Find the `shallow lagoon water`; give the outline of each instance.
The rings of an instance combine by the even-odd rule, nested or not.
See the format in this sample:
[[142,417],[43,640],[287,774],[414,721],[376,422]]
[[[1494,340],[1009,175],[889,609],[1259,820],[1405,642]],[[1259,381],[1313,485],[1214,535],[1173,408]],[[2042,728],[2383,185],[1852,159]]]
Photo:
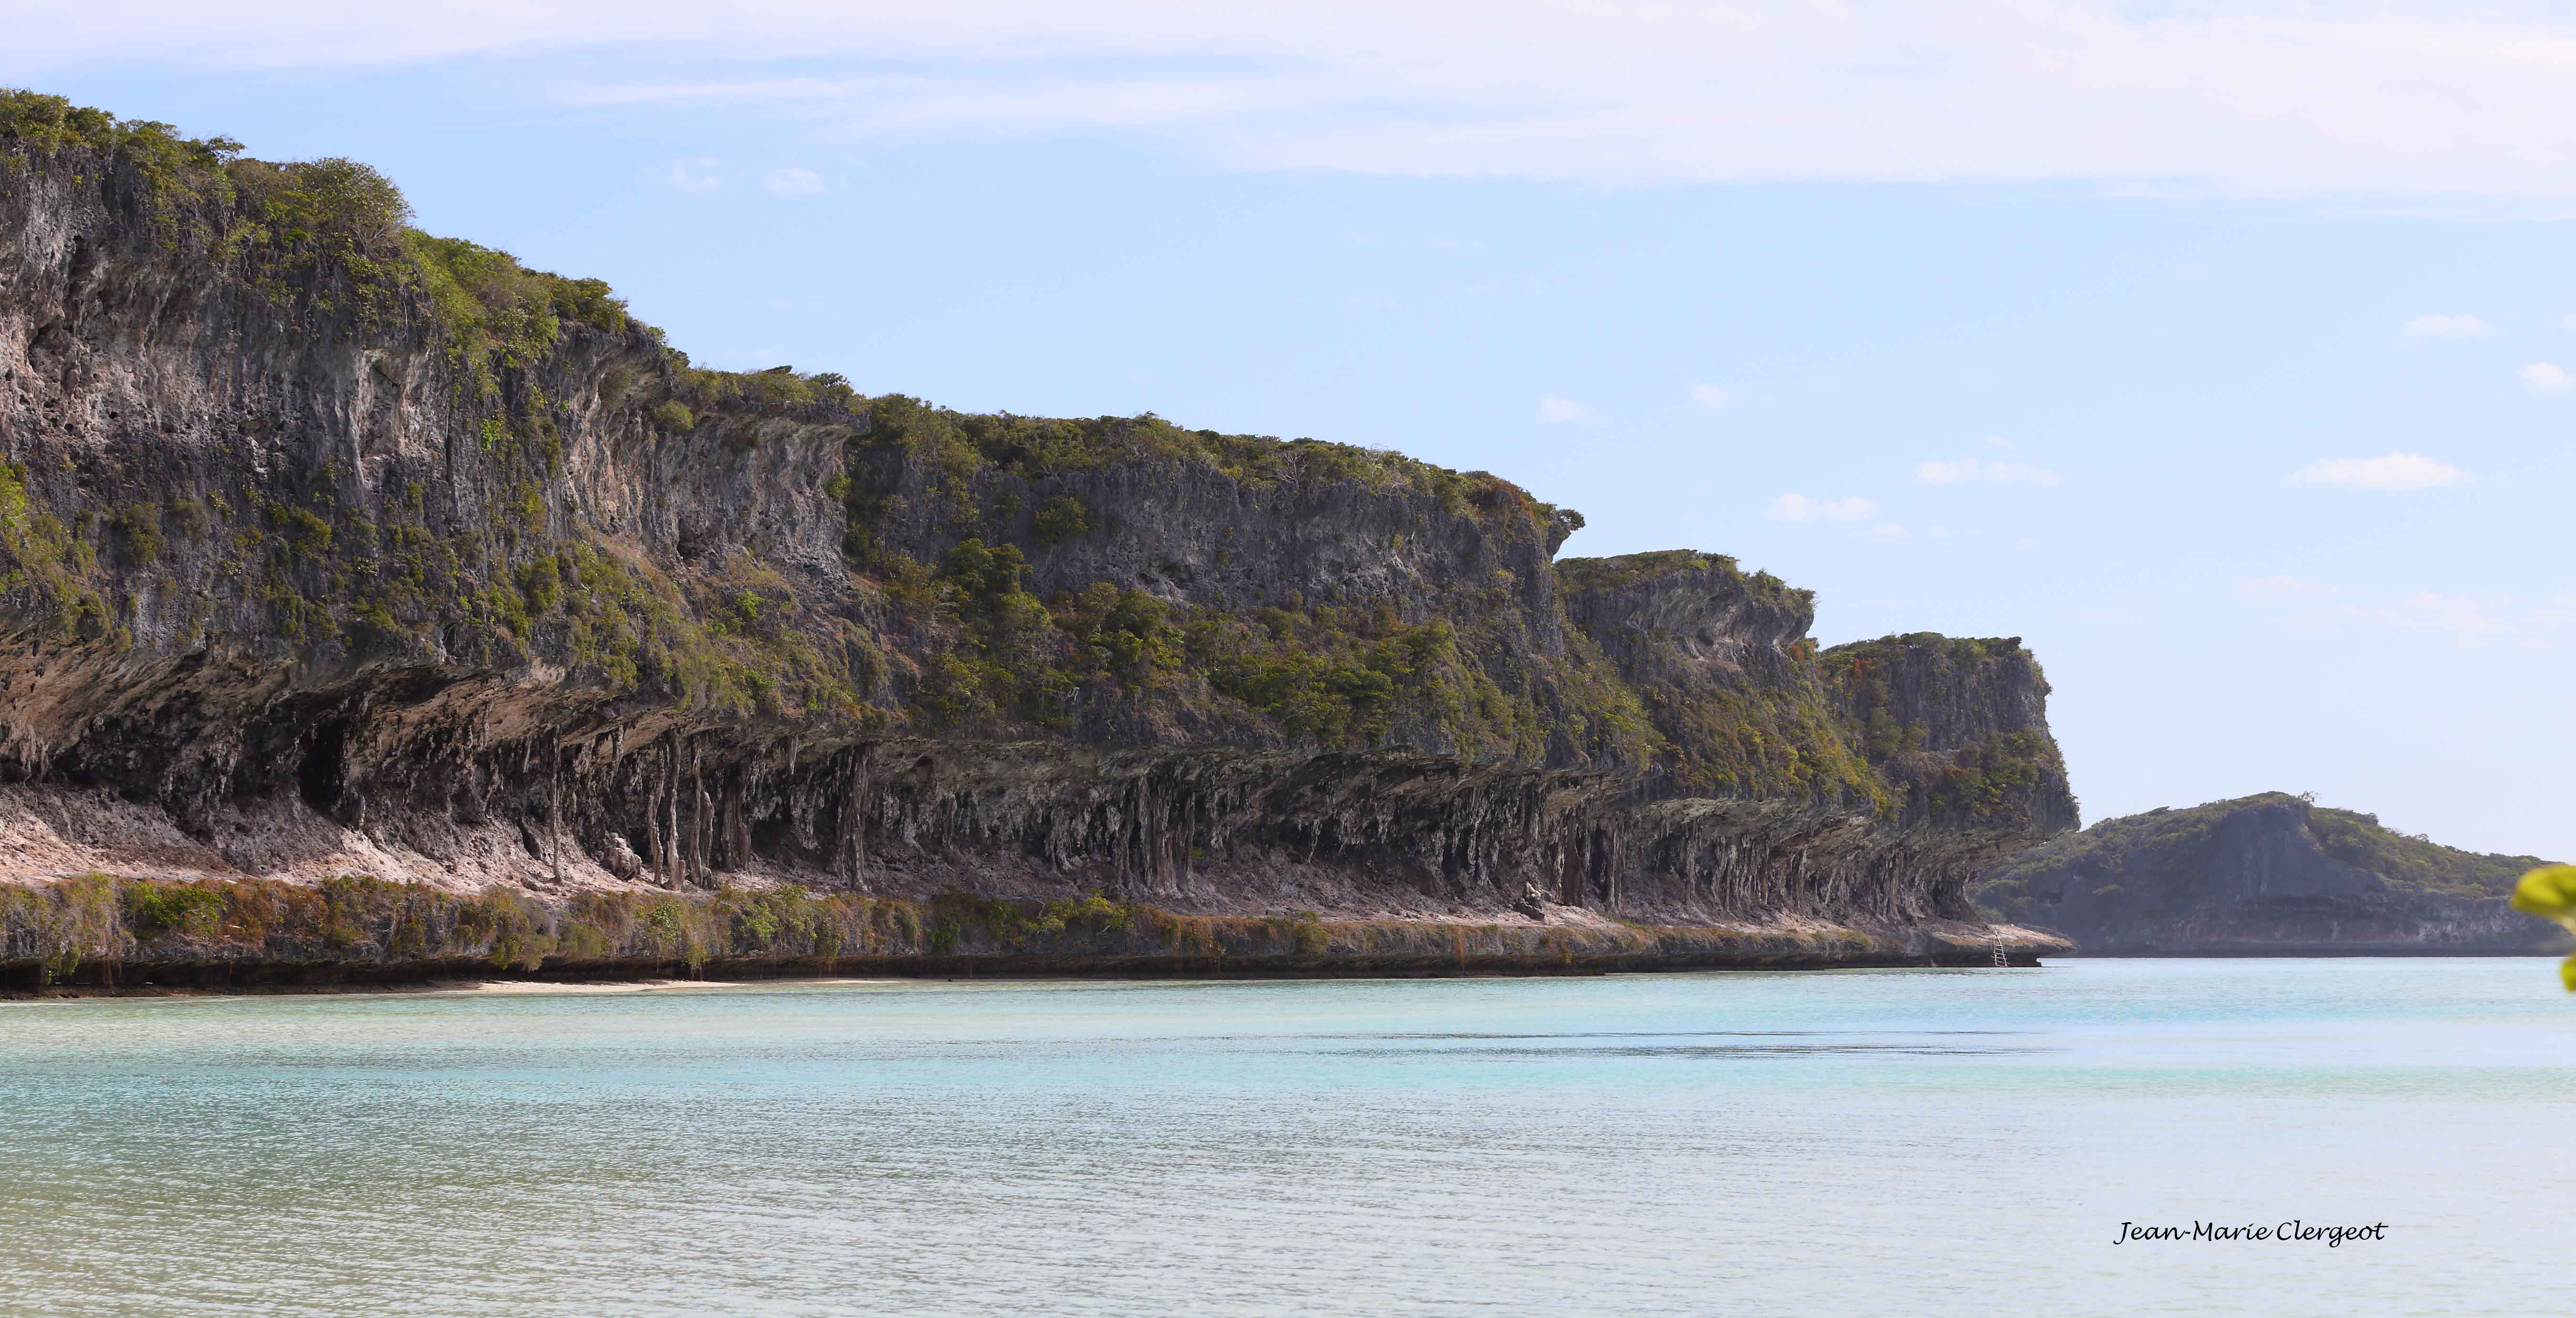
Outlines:
[[[1409,981],[782,984],[624,993],[453,993],[0,1003],[0,1311],[37,1313],[1786,1313],[2530,1314],[2564,1307],[2564,1225],[2576,1200],[2576,1010],[2545,959],[2073,961],[2035,970],[1868,971]],[[2384,1242],[2112,1242],[2121,1223],[2389,1223]]]

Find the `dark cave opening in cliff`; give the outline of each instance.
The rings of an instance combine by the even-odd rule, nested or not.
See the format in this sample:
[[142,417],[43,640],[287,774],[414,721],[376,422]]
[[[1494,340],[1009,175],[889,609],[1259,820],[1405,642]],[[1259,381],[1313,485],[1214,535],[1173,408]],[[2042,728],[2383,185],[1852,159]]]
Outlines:
[[349,729],[347,721],[334,719],[316,729],[296,770],[298,789],[304,801],[318,811],[328,813],[336,807],[341,797],[346,745]]

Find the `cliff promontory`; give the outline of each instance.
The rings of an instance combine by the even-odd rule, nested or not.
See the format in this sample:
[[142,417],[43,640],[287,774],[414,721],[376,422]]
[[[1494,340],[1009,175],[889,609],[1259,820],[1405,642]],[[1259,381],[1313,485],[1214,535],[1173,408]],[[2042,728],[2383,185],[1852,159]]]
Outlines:
[[2519,876],[2546,863],[2534,857],[2471,854],[2387,829],[2373,815],[2318,807],[2305,797],[2268,794],[2106,820],[2013,857],[1982,876],[1973,890],[1978,904],[1998,917],[2044,925],[2074,938],[2083,952],[2108,955],[2234,955],[2530,954],[2565,950],[2567,937],[2555,924],[2511,910],[2506,902]]
[[[836,373],[702,370],[598,282],[529,270],[506,253],[418,232],[391,182],[343,159],[280,164],[31,93],[0,94],[0,880],[39,885],[0,905],[0,967],[62,958],[151,966],[481,959],[569,969],[667,959],[678,937],[714,961],[1080,955],[1134,969],[1186,941],[1171,918],[1248,920],[1238,953],[1322,958],[1377,947],[1379,969],[1480,964],[1463,929],[1495,933],[1495,964],[1791,964],[1939,959],[2048,942],[1980,921],[1964,889],[1993,860],[2076,823],[2037,665],[2017,641],[1910,636],[1819,650],[1809,594],[1715,554],[1556,559],[1582,519],[1487,473],[1449,471],[1384,451],[1192,430],[1152,416],[1069,419],[960,414],[899,396],[863,397]],[[157,885],[193,885],[175,922]]]

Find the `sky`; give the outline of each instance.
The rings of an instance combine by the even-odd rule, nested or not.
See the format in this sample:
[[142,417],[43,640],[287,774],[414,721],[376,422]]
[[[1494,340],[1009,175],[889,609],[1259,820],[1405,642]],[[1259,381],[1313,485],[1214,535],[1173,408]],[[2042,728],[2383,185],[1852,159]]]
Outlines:
[[863,390],[1042,416],[1156,413],[1194,427],[1365,444],[1504,476],[1590,520],[1566,554],[1712,549],[1816,591],[1823,642],[1915,631],[2024,638],[2052,679],[2051,715],[2088,820],[2266,790],[2302,791],[2458,847],[2576,857],[2576,527],[2576,4],[1658,3],[1406,0],[669,4],[0,4],[0,81],[243,141],[262,158],[358,157],[394,176],[428,229],[508,249],[536,267],[607,279],[701,364],[841,371]]

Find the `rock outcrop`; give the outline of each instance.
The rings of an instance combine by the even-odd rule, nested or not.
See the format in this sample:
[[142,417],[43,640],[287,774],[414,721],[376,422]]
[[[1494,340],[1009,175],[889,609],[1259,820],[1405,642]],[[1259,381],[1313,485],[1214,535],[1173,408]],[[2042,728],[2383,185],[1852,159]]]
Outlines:
[[374,878],[537,892],[780,886],[916,900],[959,891],[1038,902],[1092,893],[1180,912],[1456,920],[1606,917],[1693,926],[1763,921],[1981,933],[1964,885],[1997,857],[2075,823],[2036,665],[2018,643],[1914,636],[1818,651],[1809,595],[1706,554],[1557,561],[1580,519],[1487,474],[1450,472],[1382,451],[1187,430],[1153,417],[1072,420],[960,415],[900,397],[861,398],[838,375],[698,370],[597,283],[527,270],[505,254],[412,231],[392,185],[349,161],[263,164],[233,145],[0,93],[0,762],[0,879]]
[[2088,954],[2148,956],[2223,955],[2532,954],[2564,950],[2568,939],[2555,924],[2511,910],[2506,900],[2518,875],[2546,863],[2536,858],[2465,853],[2382,828],[2375,816],[2316,807],[2306,798],[2272,793],[2180,810],[2166,809],[2110,820],[2012,857],[1979,879],[1975,899],[1996,917],[2040,925],[2068,935]]

